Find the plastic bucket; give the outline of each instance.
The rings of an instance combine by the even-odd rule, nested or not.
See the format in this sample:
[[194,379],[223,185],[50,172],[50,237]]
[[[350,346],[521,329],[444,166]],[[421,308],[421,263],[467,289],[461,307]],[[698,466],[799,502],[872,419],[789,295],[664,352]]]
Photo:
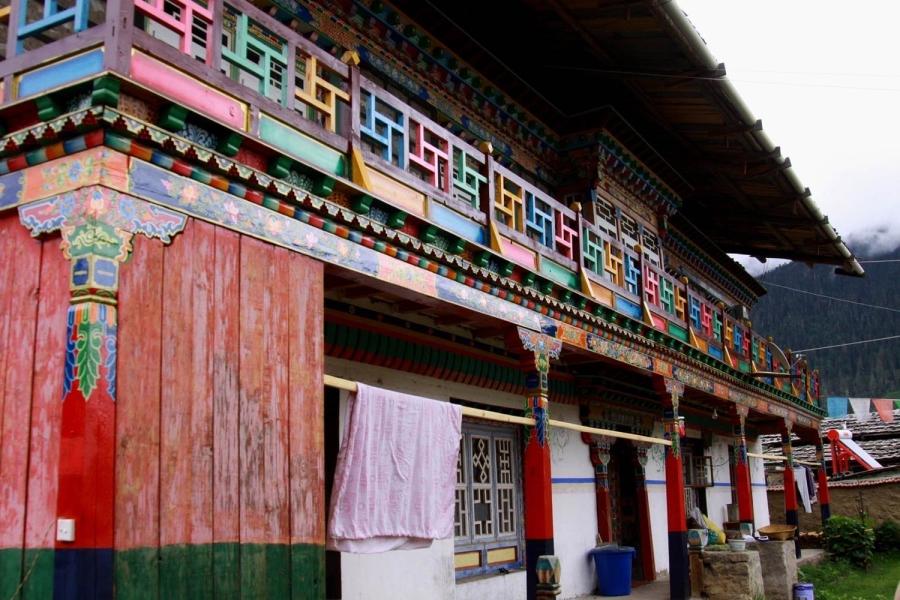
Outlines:
[[590,553],[594,560],[596,569],[599,595],[604,596],[628,596],[631,592],[631,585],[632,563],[635,552],[633,547],[611,545],[593,549]]
[[809,583],[797,583],[793,585],[793,600],[814,600],[815,597],[813,584]]

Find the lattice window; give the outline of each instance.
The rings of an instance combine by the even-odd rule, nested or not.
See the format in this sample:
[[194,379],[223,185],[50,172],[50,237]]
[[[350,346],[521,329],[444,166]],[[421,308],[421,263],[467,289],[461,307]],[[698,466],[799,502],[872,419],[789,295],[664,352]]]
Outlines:
[[623,214],[620,217],[620,223],[622,238],[622,240],[628,248],[634,248],[635,245],[639,243],[640,238],[640,234],[637,222],[632,218]]
[[655,266],[660,267],[660,261],[659,242],[657,236],[652,232],[645,228],[644,228],[641,233],[642,246],[645,259]]
[[674,286],[672,281],[666,278],[661,278],[660,299],[660,303],[663,309],[670,314],[675,314],[675,305]]
[[604,262],[603,261],[603,241],[600,236],[586,228],[582,229],[582,257],[585,268],[597,275],[602,275]]
[[470,535],[470,527],[467,497],[468,489],[468,479],[467,475],[468,469],[464,445],[460,444],[456,474],[455,503],[454,536],[456,538],[468,539]]
[[613,204],[601,198],[597,198],[594,203],[596,224],[601,230],[614,239],[618,239],[617,221],[616,214],[616,210]]
[[136,25],[158,39],[178,49],[182,52],[207,63],[211,62],[210,41],[213,18],[211,6],[204,0],[133,0],[136,11]]
[[556,251],[570,259],[575,259],[575,249],[577,246],[577,239],[578,235],[577,226],[577,218],[573,218],[568,216],[561,211],[556,211],[555,231]]
[[624,268],[623,251],[609,242],[604,240],[603,244],[604,266],[605,275],[609,281],[620,287],[624,287]]
[[733,329],[733,338],[734,348],[737,353],[742,353],[744,334],[743,329],[739,326],[735,325]]
[[380,100],[368,91],[361,90],[362,96],[360,122],[360,130],[365,139],[373,146],[373,150],[385,160],[402,169],[406,168],[407,161],[406,152],[406,136],[405,117],[403,113]]
[[496,472],[497,506],[497,535],[515,535],[517,528],[516,483],[513,470],[513,440],[509,438],[495,438]]
[[689,297],[690,313],[690,319],[692,327],[696,330],[701,330],[701,304],[698,298],[691,296]]
[[639,260],[626,253],[624,256],[624,272],[625,288],[631,293],[637,295],[640,293],[641,274],[641,266]]
[[284,40],[242,13],[226,5],[223,14],[222,51],[223,71],[232,79],[283,105],[287,104],[287,87],[285,77],[287,69],[287,46]]
[[496,180],[495,201],[494,205],[495,217],[508,227],[517,231],[523,231],[524,222],[523,218],[525,198],[525,192],[523,188],[507,178],[497,173]]
[[712,316],[713,312],[711,308],[708,304],[701,304],[701,328],[703,332],[706,336],[712,336]]
[[718,311],[714,311],[713,316],[713,333],[716,340],[721,340],[722,332],[722,320],[720,315]]
[[426,182],[448,194],[450,193],[450,165],[451,153],[449,141],[438,133],[410,117],[410,122],[408,158],[411,170],[420,172]]
[[486,573],[504,568],[519,567],[523,561],[522,534],[522,513],[518,430],[510,427],[475,424],[464,421],[462,442],[458,461],[455,491],[455,551],[458,557],[465,557],[464,566],[457,570],[458,576]]
[[687,321],[688,317],[686,313],[687,298],[685,290],[679,286],[675,290],[675,313],[677,317],[683,321]]
[[487,178],[480,172],[480,166],[476,159],[460,148],[453,147],[453,197],[477,208],[480,202],[481,186],[487,182]]
[[734,335],[733,337],[734,330],[732,324],[726,321],[725,326],[724,340],[727,346],[733,347]]
[[742,352],[745,356],[750,356],[750,340],[751,334],[749,330],[745,329],[743,331],[743,336],[741,344],[741,348]]
[[93,3],[89,0],[17,0],[19,4],[19,13],[16,44],[16,53],[34,49],[46,44],[85,30],[103,20],[105,12],[105,3]]
[[649,265],[644,268],[644,290],[646,301],[650,304],[656,306],[661,306],[660,278],[658,273],[652,270]]
[[349,83],[337,73],[320,62],[316,56],[304,52],[298,47],[295,68],[295,89],[294,108],[306,118],[316,122],[329,131],[337,132],[342,111],[349,107],[350,100]]
[[526,191],[525,194],[525,209],[526,213],[525,226],[526,234],[543,245],[552,248],[554,241],[554,212],[553,208],[550,204],[531,193]]

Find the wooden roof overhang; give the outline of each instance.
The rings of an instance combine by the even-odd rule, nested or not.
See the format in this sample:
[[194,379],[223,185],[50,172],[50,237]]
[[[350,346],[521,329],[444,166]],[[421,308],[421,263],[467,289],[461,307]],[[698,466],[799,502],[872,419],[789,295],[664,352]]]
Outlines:
[[818,208],[792,169],[790,160],[770,141],[758,119],[750,112],[684,13],[673,0],[519,0],[512,2],[394,0],[393,4],[423,26],[442,43],[453,50],[560,136],[600,127],[606,128],[682,197],[684,204],[671,223],[695,238],[698,232],[723,252],[836,265],[841,274],[863,275],[863,269]]

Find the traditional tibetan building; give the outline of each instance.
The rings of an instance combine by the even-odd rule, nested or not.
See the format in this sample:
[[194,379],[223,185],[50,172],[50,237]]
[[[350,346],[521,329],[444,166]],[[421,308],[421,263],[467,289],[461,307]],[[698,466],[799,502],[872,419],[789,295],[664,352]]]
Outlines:
[[[638,583],[668,575],[673,599],[688,595],[687,511],[697,507],[720,524],[735,503],[742,521],[764,526],[769,520],[758,435],[781,433],[789,461],[791,433],[821,446],[818,373],[753,326],[748,313],[764,290],[728,253],[833,264],[843,275],[863,272],[675,1],[547,0],[436,3],[407,0],[10,0],[0,13],[0,407],[0,597],[54,598],[533,598],[537,556],[556,555],[563,566],[562,598],[588,594],[596,587],[588,552],[599,538],[636,547],[633,576]],[[356,381],[467,406],[457,471],[454,536],[425,549],[365,555],[325,552],[327,505],[349,389]],[[796,523],[796,499],[787,494],[786,520]]]

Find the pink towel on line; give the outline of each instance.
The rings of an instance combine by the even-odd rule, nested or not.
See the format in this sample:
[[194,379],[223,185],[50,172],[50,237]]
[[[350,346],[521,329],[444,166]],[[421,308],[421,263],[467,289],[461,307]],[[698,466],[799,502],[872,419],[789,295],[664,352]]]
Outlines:
[[449,538],[453,535],[456,471],[461,433],[461,410],[459,406],[359,384],[357,394],[349,396],[349,420],[338,456],[331,501],[327,549],[359,553],[369,553],[426,547],[435,539]]

